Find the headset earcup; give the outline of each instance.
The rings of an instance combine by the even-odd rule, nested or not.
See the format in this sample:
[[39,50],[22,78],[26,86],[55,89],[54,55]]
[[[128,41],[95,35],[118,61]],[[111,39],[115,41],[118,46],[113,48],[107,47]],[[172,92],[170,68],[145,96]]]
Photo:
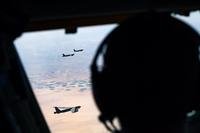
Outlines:
[[109,86],[110,81],[109,81],[107,72],[104,70],[100,72],[97,71],[93,72],[92,73],[92,90],[95,102],[96,102],[97,106],[99,109],[101,113],[101,115],[102,115],[108,119],[110,119],[114,117],[114,113],[112,109],[113,108],[112,103],[112,97],[109,93],[109,89],[110,85]]

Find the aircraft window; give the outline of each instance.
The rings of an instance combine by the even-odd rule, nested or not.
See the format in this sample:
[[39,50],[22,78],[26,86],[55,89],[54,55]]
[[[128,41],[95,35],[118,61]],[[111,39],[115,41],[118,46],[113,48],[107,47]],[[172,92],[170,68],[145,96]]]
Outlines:
[[[47,122],[52,133],[59,133],[63,132],[74,133],[88,133],[93,132],[97,133],[108,132],[103,125],[99,123],[97,117],[99,113],[93,101],[92,94],[91,96],[89,67],[96,50],[102,39],[117,25],[113,25],[93,26],[89,27],[79,28],[77,34],[65,34],[65,30],[56,30],[36,32],[29,32],[24,34],[14,42],[22,62],[36,97]],[[200,33],[200,12],[194,12],[188,17],[172,14],[173,16],[182,20],[189,24]],[[189,117],[198,113],[193,112],[187,116]]]
[[92,98],[90,86],[91,85],[90,80],[89,67],[98,46],[102,40],[117,24],[96,26],[79,28],[77,34],[65,34],[65,30],[57,30],[34,32],[29,32],[25,33],[14,42],[16,47],[34,92],[49,127],[52,133],[59,133],[63,132],[74,133],[89,133],[93,132],[97,133],[108,132],[98,120],[98,111]]

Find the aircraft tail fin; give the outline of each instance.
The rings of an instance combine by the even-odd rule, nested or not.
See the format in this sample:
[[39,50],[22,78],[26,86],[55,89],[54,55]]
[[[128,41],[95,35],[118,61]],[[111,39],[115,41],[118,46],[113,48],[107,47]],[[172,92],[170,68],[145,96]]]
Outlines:
[[59,108],[58,107],[54,107],[55,109],[54,115],[56,113],[60,113],[61,112]]

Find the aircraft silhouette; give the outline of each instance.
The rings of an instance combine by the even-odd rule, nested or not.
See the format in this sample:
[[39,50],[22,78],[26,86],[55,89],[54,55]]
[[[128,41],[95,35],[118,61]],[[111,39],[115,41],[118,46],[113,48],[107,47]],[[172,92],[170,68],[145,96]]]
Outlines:
[[74,54],[62,54],[62,57],[65,57],[74,56]]
[[55,107],[54,106],[55,110],[54,114],[57,114],[71,111],[73,113],[79,112],[77,111],[82,107],[80,106],[76,106],[74,107]]
[[73,49],[74,52],[82,52],[84,50],[82,49],[77,49],[79,50]]

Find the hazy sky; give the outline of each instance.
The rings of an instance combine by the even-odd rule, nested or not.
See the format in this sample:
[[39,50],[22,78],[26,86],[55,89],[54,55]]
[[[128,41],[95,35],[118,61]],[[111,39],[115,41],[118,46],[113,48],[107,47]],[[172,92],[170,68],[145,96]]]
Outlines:
[[[63,29],[46,31],[38,32],[31,32],[23,34],[22,36],[15,41],[16,46],[23,64],[30,80],[34,82],[40,82],[47,79],[54,80],[60,80],[64,79],[65,81],[70,80],[89,79],[89,70],[91,62],[98,46],[103,39],[117,24],[113,24],[111,25],[93,26],[89,27],[79,28],[77,34],[65,34],[65,31]],[[70,54],[74,53],[72,49],[84,49],[84,52],[75,53],[75,55],[71,57],[62,57],[62,54]]]

